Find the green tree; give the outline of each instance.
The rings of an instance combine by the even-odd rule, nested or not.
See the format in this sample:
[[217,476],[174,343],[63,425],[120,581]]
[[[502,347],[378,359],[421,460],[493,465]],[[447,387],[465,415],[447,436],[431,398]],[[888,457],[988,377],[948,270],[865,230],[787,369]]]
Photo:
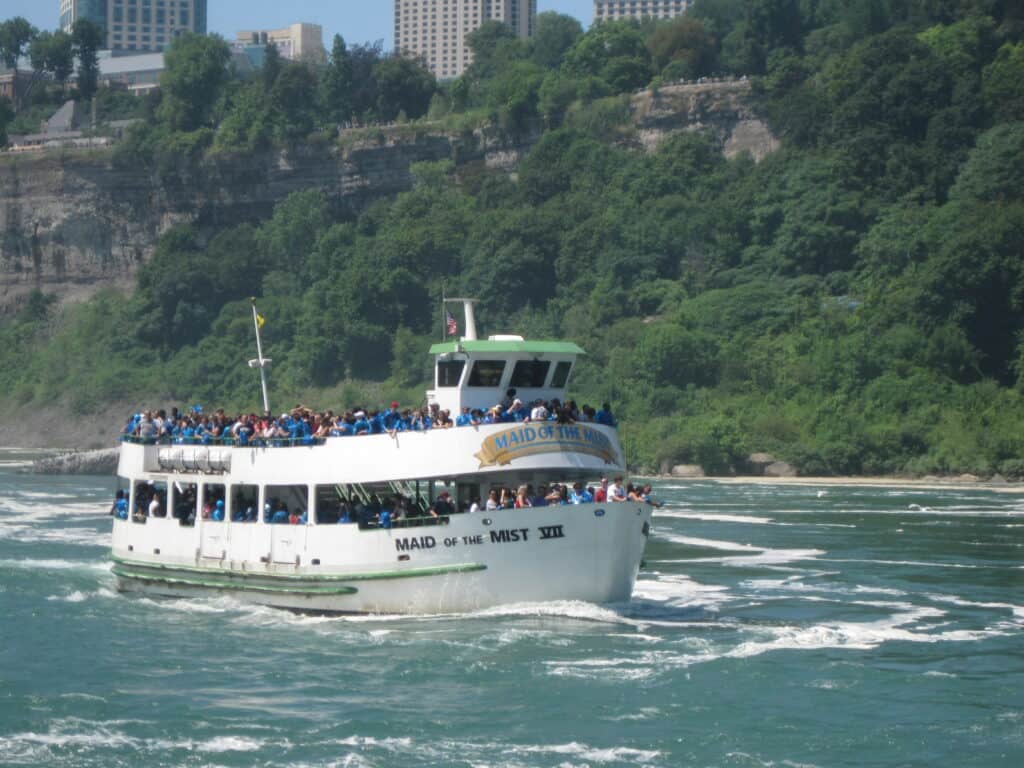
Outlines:
[[325,116],[332,122],[341,123],[349,120],[352,114],[353,69],[352,60],[342,35],[335,35],[329,61],[320,81],[320,99]]
[[664,79],[690,79],[710,74],[716,68],[716,53],[714,43],[699,20],[683,16],[668,22],[659,24],[647,41],[655,71],[663,73]]
[[562,68],[568,73],[577,77],[595,76],[603,80],[616,92],[626,91],[645,86],[652,76],[651,57],[638,24],[631,21],[613,21],[595,25],[583,36],[565,56]]
[[229,78],[228,64],[230,60],[230,52],[226,43],[220,37],[185,34],[175,40],[165,54],[165,70],[161,77],[162,100],[158,109],[158,116],[173,130],[191,131],[214,124],[214,109],[220,100]]
[[578,20],[567,15],[549,11],[538,14],[534,34],[530,41],[531,59],[540,66],[549,69],[558,69],[565,54],[583,34],[582,26]]
[[983,93],[986,106],[997,121],[1024,120],[1024,42],[1011,43],[1007,42],[999,49],[994,61],[984,69],[983,80]]
[[18,60],[25,52],[27,47],[39,32],[25,19],[19,16],[0,22],[0,60],[8,69],[17,70]]
[[78,60],[78,72],[77,85],[80,96],[84,99],[89,100],[95,95],[98,85],[99,66],[97,52],[105,44],[105,36],[103,28],[86,19],[77,19],[74,24],[72,30],[72,37],[75,54]]
[[260,73],[260,77],[265,91],[270,91],[274,86],[283,69],[284,65],[279,51],[276,45],[268,42],[264,47],[263,58],[263,63]]
[[376,112],[380,120],[393,120],[402,112],[411,119],[423,116],[429,108],[431,99],[436,91],[436,81],[432,73],[416,61],[402,56],[390,56],[378,62],[374,69],[374,79],[378,90]]
[[63,31],[58,31],[54,33],[42,32],[33,39],[29,47],[29,55],[33,68],[38,72],[50,73],[63,88],[74,69],[74,45],[72,37]]
[[291,142],[304,138],[314,129],[317,85],[316,77],[307,64],[292,62],[283,67],[268,95],[269,106],[274,111],[280,140]]

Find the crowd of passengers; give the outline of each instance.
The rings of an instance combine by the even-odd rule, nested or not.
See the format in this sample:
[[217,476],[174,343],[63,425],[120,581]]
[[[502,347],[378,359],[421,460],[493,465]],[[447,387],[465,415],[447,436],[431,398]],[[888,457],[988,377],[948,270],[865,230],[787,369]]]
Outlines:
[[[521,485],[515,490],[505,487],[491,489],[486,499],[472,498],[457,508],[447,491],[441,491],[429,506],[398,493],[383,498],[372,493],[366,501],[354,496],[349,499],[342,497],[318,504],[317,524],[358,524],[362,527],[390,528],[401,521],[446,517],[459,513],[474,513],[491,510],[591,503],[601,503],[634,501],[661,506],[652,496],[651,485],[623,484],[621,477],[615,477],[611,484],[604,477],[598,486],[584,486],[580,481],[570,485],[562,483],[542,484],[535,489],[532,484]],[[135,510],[131,517],[137,522],[144,522],[146,517],[167,517],[166,500],[163,492],[147,484],[137,486]],[[309,522],[306,509],[289,510],[287,502],[272,498],[264,506],[264,521],[273,524],[305,525]],[[193,525],[196,518],[196,491],[194,486],[189,486],[175,496],[176,503],[171,515],[185,525]],[[206,498],[200,514],[204,520],[225,521],[225,504],[222,493],[214,492]],[[231,522],[258,522],[257,502],[239,497],[231,515]],[[128,501],[124,490],[118,490],[110,513],[122,520],[128,519]]]
[[267,411],[260,416],[252,412],[229,416],[222,408],[208,415],[198,405],[183,413],[176,408],[136,413],[129,418],[123,429],[123,435],[149,440],[179,443],[232,443],[241,445],[292,442],[312,442],[324,438],[427,430],[500,423],[553,422],[563,424],[590,422],[614,427],[618,424],[607,402],[598,411],[588,405],[577,407],[575,401],[540,400],[525,405],[511,388],[502,402],[487,410],[466,408],[455,417],[435,404],[420,408],[400,408],[398,402],[392,402],[389,409],[369,409],[360,407],[337,414],[331,410],[321,412],[299,405],[275,418]]

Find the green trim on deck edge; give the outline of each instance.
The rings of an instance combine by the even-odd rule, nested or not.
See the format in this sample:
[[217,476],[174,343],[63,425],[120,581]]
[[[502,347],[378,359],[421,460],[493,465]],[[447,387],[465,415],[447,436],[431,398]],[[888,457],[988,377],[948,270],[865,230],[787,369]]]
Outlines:
[[132,571],[130,567],[115,566],[111,569],[113,574],[122,578],[188,586],[221,589],[239,589],[258,592],[283,593],[297,595],[349,595],[358,593],[357,588],[341,586],[315,586],[305,587],[297,585],[272,585],[256,584],[227,579],[188,578],[182,576],[150,574]]
[[579,355],[586,354],[582,348],[571,342],[541,341],[502,341],[476,340],[474,341],[455,341],[439,343],[432,345],[429,350],[430,354],[451,353],[460,351],[470,353],[487,353],[570,354]]

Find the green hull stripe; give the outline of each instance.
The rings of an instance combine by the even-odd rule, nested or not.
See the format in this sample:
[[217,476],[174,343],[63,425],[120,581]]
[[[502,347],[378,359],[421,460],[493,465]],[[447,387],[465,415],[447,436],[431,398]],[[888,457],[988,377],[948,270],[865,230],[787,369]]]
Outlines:
[[230,589],[270,593],[285,593],[299,596],[348,595],[355,594],[358,590],[353,587],[337,586],[333,587],[319,586],[304,587],[299,585],[267,585],[238,581],[218,579],[195,578],[158,574],[148,574],[135,571],[129,568],[115,566],[111,571],[117,576],[122,578],[166,584],[219,589]]
[[346,574],[287,574],[270,572],[246,571],[229,571],[183,565],[170,565],[129,560],[111,555],[112,560],[117,566],[183,573],[199,574],[205,577],[218,577],[222,576],[266,579],[285,582],[345,582],[415,578],[487,570],[487,565],[479,563],[471,563],[415,568],[400,570]]

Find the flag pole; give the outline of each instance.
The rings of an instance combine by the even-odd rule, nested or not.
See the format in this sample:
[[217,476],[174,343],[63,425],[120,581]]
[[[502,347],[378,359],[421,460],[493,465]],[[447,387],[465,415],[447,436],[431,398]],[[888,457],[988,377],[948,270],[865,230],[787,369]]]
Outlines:
[[446,312],[447,308],[446,301],[446,287],[444,282],[442,282],[442,293],[441,318],[441,328],[442,332],[441,337],[442,342],[446,341],[447,337],[447,317]]
[[260,331],[261,319],[257,312],[255,302],[254,296],[251,300],[251,305],[256,338],[258,359],[248,361],[249,366],[255,368],[259,368],[260,374],[264,411],[264,413],[270,413],[266,373],[266,369],[272,361],[268,358],[263,357]]

